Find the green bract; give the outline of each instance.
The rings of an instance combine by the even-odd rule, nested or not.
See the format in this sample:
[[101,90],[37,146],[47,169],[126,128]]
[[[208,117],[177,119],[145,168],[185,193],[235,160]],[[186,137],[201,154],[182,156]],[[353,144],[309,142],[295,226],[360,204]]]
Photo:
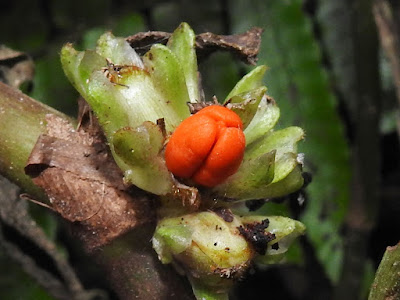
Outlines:
[[[296,191],[303,186],[302,168],[297,152],[297,144],[305,135],[300,127],[290,127],[274,131],[274,127],[280,117],[280,111],[275,101],[266,94],[267,89],[262,82],[267,66],[257,67],[241,79],[227,96],[224,104],[238,114],[243,122],[246,145],[243,161],[237,172],[221,184],[211,189],[203,189],[187,186],[176,180],[166,167],[163,150],[169,134],[191,113],[187,103],[199,103],[203,94],[200,88],[195,47],[195,35],[189,25],[182,23],[174,32],[166,45],[156,44],[141,58],[123,38],[114,37],[109,31],[100,37],[96,50],[76,51],[71,44],[65,45],[61,52],[61,61],[66,75],[94,111],[103,129],[115,161],[123,171],[125,181],[160,197],[161,207],[158,211],[160,219],[153,238],[153,246],[163,263],[172,263],[188,275],[197,299],[227,299],[227,293],[233,282],[245,274],[252,261],[262,264],[268,264],[280,261],[295,237],[305,232],[304,225],[297,221],[277,216],[236,216],[229,211],[230,202],[280,197]],[[243,232],[254,226],[261,226],[260,234],[271,239],[266,240],[265,254],[261,254]],[[229,217],[224,219],[209,209],[207,200],[200,205],[201,197],[213,196],[212,207],[224,206],[229,212]]]
[[[269,264],[279,262],[282,258],[295,238],[304,233],[305,228],[302,223],[288,218],[277,216],[268,217],[260,216],[233,217],[229,222],[212,212],[201,212],[178,217],[165,219],[159,222],[153,238],[153,246],[163,263],[169,263],[174,261],[183,268],[193,285],[195,294],[208,294],[208,299],[222,299],[234,282],[242,277],[246,272],[252,260],[259,264]],[[249,224],[258,224],[267,219],[270,225],[264,231],[274,235],[274,239],[267,247],[264,255],[255,252],[253,248],[239,232],[239,227]]]
[[158,225],[153,238],[153,246],[162,262],[170,262],[173,258],[183,268],[192,284],[196,296],[200,299],[206,295],[208,295],[206,299],[223,299],[234,282],[243,275],[250,263],[253,256],[253,251],[249,246],[246,240],[239,234],[238,227],[242,224],[237,216],[230,222],[226,222],[220,217],[214,213],[210,212],[200,212],[176,218],[170,218],[162,220]]

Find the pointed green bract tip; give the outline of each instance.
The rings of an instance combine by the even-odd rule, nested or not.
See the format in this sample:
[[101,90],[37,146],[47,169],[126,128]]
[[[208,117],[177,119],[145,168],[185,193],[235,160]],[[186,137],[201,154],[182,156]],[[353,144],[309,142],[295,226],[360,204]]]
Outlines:
[[101,35],[97,43],[96,52],[103,57],[109,59],[113,64],[123,66],[123,65],[130,66],[136,66],[143,69],[143,63],[140,57],[132,47],[126,42],[124,38],[119,37],[115,37],[111,32],[107,32]]
[[231,98],[236,95],[253,90],[262,86],[262,80],[267,69],[267,66],[263,65],[262,65],[255,68],[241,79],[235,86],[225,99],[225,103],[226,102]]
[[173,33],[168,41],[167,46],[175,55],[179,61],[182,68],[186,83],[189,96],[189,101],[193,103],[200,101],[199,81],[197,59],[195,48],[195,35],[192,29],[187,23],[183,22]]

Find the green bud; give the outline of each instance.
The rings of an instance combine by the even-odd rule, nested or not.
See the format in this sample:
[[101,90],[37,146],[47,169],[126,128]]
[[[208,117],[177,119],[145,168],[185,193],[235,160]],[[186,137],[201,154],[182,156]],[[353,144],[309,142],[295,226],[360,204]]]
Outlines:
[[240,278],[246,271],[254,254],[254,252],[245,239],[239,232],[238,228],[242,225],[239,218],[233,216],[229,223],[213,212],[202,212],[182,216],[182,217],[164,219],[160,221],[156,229],[153,239],[153,246],[163,263],[168,263],[173,261],[183,269],[190,278],[197,286],[223,293],[229,289],[236,279]]

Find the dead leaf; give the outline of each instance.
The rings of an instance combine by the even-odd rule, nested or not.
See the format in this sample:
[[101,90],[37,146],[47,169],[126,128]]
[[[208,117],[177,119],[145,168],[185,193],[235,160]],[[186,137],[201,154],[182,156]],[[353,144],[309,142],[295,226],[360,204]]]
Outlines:
[[[254,27],[242,34],[230,35],[219,35],[208,32],[196,35],[196,50],[199,60],[203,59],[212,53],[221,50],[230,52],[236,56],[245,63],[254,65],[257,60],[257,56],[260,48],[261,40],[261,36],[263,29],[258,27]],[[171,35],[171,33],[157,31],[150,31],[148,32],[141,32],[126,38],[127,42],[140,54],[143,54],[148,51],[153,44],[157,43],[166,44]]]
[[35,184],[43,188],[48,196],[53,209],[59,213],[64,218],[72,222],[76,222],[79,229],[75,230],[76,234],[80,236],[88,250],[92,250],[107,243],[138,225],[154,221],[152,202],[145,193],[136,190],[134,198],[130,192],[130,188],[124,185],[121,172],[115,163],[106,144],[100,141],[99,137],[93,136],[83,131],[77,131],[66,121],[53,115],[47,115],[47,133],[40,136],[32,152],[25,169],[26,173],[32,177]]

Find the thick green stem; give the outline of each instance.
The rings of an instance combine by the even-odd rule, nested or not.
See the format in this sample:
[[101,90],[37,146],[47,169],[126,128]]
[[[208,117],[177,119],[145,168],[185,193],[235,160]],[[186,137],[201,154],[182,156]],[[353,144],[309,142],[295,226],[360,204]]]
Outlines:
[[388,247],[384,255],[377,271],[375,279],[370,291],[369,300],[383,300],[400,299],[400,244],[396,244],[398,245],[392,247]]
[[66,119],[70,119],[61,113],[41,103],[36,101],[17,90],[0,82],[0,173],[19,186],[26,192],[40,199],[44,199],[44,194],[38,187],[34,185],[30,177],[24,174],[24,168],[31,152],[40,134],[44,133],[46,129],[46,114],[54,114]]

